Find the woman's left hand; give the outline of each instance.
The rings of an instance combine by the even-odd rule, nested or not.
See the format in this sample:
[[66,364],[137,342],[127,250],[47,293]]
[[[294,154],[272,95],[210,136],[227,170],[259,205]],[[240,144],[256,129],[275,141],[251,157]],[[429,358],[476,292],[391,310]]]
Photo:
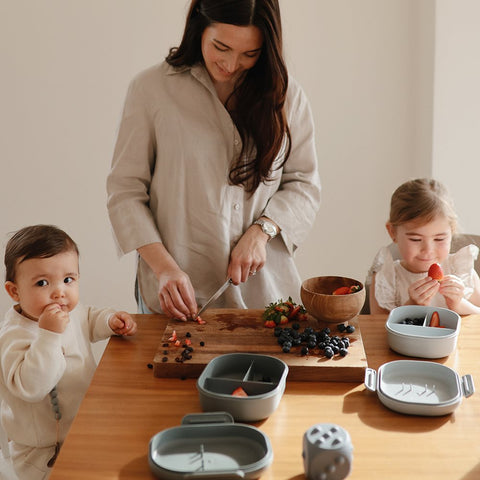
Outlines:
[[247,281],[249,277],[254,275],[265,265],[266,259],[266,246],[268,241],[268,237],[257,225],[253,225],[247,229],[233,249],[230,255],[230,260],[228,268],[228,275],[232,282],[236,285]]
[[465,287],[463,281],[458,277],[454,275],[446,275],[440,284],[439,292],[445,297],[446,303],[448,308],[452,310],[456,310],[460,304],[464,296],[464,291]]

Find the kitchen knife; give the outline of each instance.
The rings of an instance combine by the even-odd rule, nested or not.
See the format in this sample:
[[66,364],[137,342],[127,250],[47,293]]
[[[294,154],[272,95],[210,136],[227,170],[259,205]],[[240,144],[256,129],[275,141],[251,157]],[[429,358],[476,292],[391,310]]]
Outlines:
[[232,280],[231,279],[227,279],[227,280],[210,298],[201,308],[194,319],[201,315],[200,314],[204,312],[209,305],[219,298],[226,289],[232,284]]

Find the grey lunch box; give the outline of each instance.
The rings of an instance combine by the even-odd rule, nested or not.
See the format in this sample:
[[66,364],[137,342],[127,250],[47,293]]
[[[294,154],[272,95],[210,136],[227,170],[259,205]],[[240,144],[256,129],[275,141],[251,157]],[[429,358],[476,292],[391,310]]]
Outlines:
[[[385,326],[389,345],[391,349],[403,355],[424,358],[441,358],[449,355],[455,350],[461,324],[461,317],[455,312],[445,308],[414,305],[407,305],[395,308],[390,313]],[[429,327],[433,312],[438,312],[441,327]],[[423,319],[420,325],[405,324],[406,319]]]
[[273,460],[273,451],[268,437],[255,427],[250,425],[235,423],[231,415],[226,412],[216,412],[186,415],[182,420],[182,425],[164,430],[158,433],[150,440],[148,456],[150,468],[157,478],[168,480],[205,479],[257,479]]
[[475,390],[472,376],[468,374],[461,377],[452,369],[439,363],[428,361],[406,360],[399,360],[382,364],[377,373],[374,369],[367,368],[365,375],[365,387],[372,392],[377,392],[378,397],[383,404],[392,410],[406,414],[429,416],[445,415],[452,412],[460,405],[462,398],[471,396]]
[[[217,356],[207,364],[197,381],[197,386],[200,401],[203,411],[225,411],[230,413],[236,421],[257,421],[268,417],[277,407],[285,390],[288,367],[286,363],[279,359],[268,355],[241,353],[234,353]],[[247,393],[247,397],[232,396],[232,392],[240,386]]]

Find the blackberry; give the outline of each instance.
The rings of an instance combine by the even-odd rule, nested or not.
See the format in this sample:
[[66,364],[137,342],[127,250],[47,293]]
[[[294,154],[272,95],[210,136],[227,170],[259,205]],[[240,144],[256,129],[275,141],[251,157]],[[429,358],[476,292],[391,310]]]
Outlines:
[[292,328],[295,330],[299,330],[300,328],[300,324],[297,322],[296,322],[292,324]]

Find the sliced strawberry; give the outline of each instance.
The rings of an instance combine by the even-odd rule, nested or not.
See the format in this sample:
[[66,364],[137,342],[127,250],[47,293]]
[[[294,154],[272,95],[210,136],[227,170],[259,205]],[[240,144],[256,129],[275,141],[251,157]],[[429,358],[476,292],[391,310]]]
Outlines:
[[360,285],[351,285],[353,286],[349,287],[349,293],[354,293],[360,291],[361,289]]
[[282,325],[287,324],[289,320],[287,316],[285,315],[281,315],[279,323]]
[[174,346],[179,347],[183,344],[182,343],[181,341],[177,339],[176,341],[175,339]]
[[288,316],[289,319],[293,319],[298,313],[299,312],[301,307],[300,305],[296,305],[290,312]]
[[443,280],[444,276],[442,268],[439,263],[434,263],[429,267],[428,274],[429,277],[440,282]]
[[342,295],[349,294],[350,292],[350,287],[344,286],[338,288],[333,291],[333,295]]
[[173,330],[172,335],[168,340],[169,342],[173,342],[177,340],[177,335],[175,330]]
[[201,325],[206,324],[206,320],[205,322],[200,316],[197,316],[195,320],[197,323]]
[[437,311],[434,311],[431,317],[429,326],[432,327],[440,327],[440,322],[439,315]]
[[242,387],[238,387],[232,392],[232,396],[244,397],[248,397],[248,395]]
[[273,328],[277,325],[276,324],[274,320],[267,320],[264,322],[264,326],[268,328]]

